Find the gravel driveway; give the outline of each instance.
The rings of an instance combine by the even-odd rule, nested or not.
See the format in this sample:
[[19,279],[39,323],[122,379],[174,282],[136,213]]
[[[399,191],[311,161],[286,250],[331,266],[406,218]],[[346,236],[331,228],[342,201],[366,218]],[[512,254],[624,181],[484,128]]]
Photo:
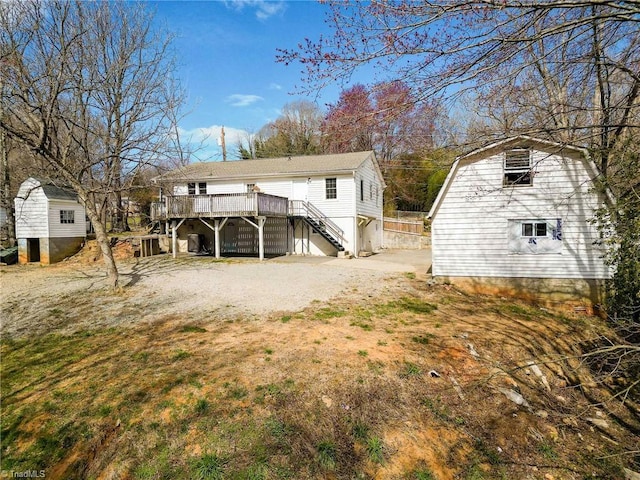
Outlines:
[[370,257],[355,259],[338,259],[334,257],[280,257],[262,262],[252,259],[233,259],[216,262],[211,257],[180,257],[175,260],[167,256],[150,257],[120,264],[121,285],[126,286],[121,292],[113,293],[104,289],[104,272],[94,265],[22,266],[3,267],[0,277],[3,310],[2,335],[20,336],[31,333],[54,331],[120,324],[124,322],[153,321],[160,316],[190,314],[195,318],[213,314],[222,318],[300,311],[313,303],[326,304],[333,298],[348,296],[359,299],[375,296],[395,288],[409,271],[419,276],[425,274],[430,264],[430,250],[390,250]]

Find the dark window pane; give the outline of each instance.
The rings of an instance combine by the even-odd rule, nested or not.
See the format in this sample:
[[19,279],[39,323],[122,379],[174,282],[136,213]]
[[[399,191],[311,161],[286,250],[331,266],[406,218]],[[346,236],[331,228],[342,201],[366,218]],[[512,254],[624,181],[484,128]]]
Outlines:
[[532,178],[530,170],[525,172],[505,172],[504,183],[505,186],[524,185],[530,185],[532,184],[531,180]]
[[545,223],[536,223],[536,236],[540,237],[548,235],[547,234],[547,224]]
[[328,178],[325,180],[326,190],[326,199],[337,199],[337,179],[335,178]]
[[533,236],[533,224],[531,223],[525,223],[523,224],[522,225],[522,236],[529,237]]

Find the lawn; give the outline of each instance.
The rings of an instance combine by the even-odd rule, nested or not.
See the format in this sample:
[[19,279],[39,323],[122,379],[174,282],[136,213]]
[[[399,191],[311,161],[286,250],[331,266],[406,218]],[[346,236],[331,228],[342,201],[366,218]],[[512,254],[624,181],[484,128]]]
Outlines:
[[[495,297],[467,295],[447,286],[428,287],[422,280],[404,277],[399,288],[365,301],[344,296],[331,302],[315,302],[298,312],[218,318],[210,312],[159,315],[153,320],[109,327],[83,328],[72,333],[50,333],[2,339],[2,468],[4,472],[44,471],[47,478],[218,479],[368,479],[623,478],[623,465],[633,466],[634,457],[626,452],[637,448],[637,420],[580,361],[583,346],[608,331],[598,318],[555,312]],[[86,293],[108,310],[109,294],[99,290]],[[63,302],[47,313],[61,319],[72,306]],[[517,404],[506,392],[517,393],[527,404]]]

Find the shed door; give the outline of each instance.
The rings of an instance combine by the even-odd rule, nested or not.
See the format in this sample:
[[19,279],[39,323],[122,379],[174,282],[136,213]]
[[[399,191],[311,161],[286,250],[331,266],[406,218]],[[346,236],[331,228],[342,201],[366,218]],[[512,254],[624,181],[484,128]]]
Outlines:
[[40,262],[40,238],[28,238],[27,241],[27,262]]

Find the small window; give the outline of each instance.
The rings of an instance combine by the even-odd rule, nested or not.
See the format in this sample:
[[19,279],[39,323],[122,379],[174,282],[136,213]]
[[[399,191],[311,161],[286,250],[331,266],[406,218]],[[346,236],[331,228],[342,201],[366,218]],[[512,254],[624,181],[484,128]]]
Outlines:
[[326,194],[326,199],[337,199],[337,179],[335,178],[326,178],[325,180]]
[[74,213],[76,213],[72,210],[60,210],[60,223],[63,224],[74,224],[75,222]]
[[370,183],[370,200],[373,200],[373,185],[374,184]]
[[199,194],[203,195],[207,193],[207,186],[206,182],[202,182],[198,183],[192,182],[193,183],[188,183],[188,194],[190,195],[194,195]]
[[360,201],[364,201],[364,180],[361,179],[360,182]]
[[530,219],[522,220],[518,219],[508,220],[508,242],[509,254],[525,255],[534,254],[562,254],[563,250],[563,222],[559,217],[554,219]]
[[504,170],[504,176],[503,185],[506,186],[532,185],[531,162],[531,154],[529,149],[513,149],[505,153]]
[[246,184],[246,192],[248,193],[252,193],[254,191],[255,185],[254,183],[250,183]]
[[547,237],[547,223],[522,223],[522,237]]

